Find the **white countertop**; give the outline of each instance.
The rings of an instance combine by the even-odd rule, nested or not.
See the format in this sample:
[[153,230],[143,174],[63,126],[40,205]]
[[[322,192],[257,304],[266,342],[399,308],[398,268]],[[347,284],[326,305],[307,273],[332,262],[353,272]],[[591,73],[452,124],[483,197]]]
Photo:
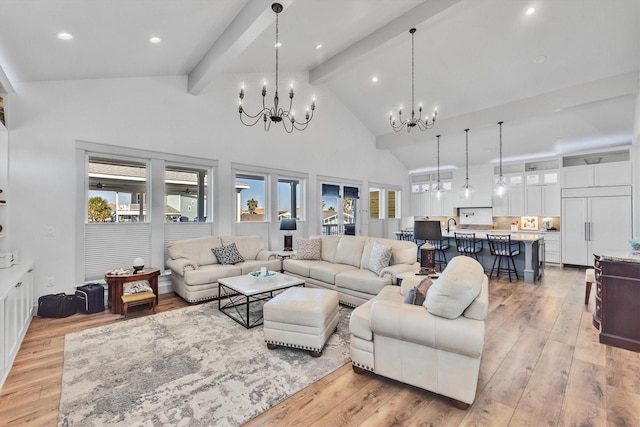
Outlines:
[[446,230],[442,232],[442,237],[447,237],[454,238],[456,232],[461,233],[475,233],[476,238],[481,239],[486,239],[487,234],[509,234],[512,241],[535,241],[539,240],[544,239],[544,233],[522,233],[518,231],[500,230],[455,229],[447,233]]
[[640,263],[640,254],[633,254],[629,251],[605,251],[599,254],[602,260],[619,261],[623,262],[627,262]]
[[0,269],[0,299],[4,298],[11,290],[24,274],[31,268],[33,268],[33,263],[23,259],[20,263],[9,268]]

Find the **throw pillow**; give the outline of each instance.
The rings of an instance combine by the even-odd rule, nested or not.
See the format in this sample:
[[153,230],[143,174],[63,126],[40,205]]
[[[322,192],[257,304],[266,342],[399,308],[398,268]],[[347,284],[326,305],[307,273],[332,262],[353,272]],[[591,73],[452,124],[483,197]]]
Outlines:
[[152,292],[152,288],[147,280],[140,280],[142,281],[137,281],[126,283],[124,285],[123,294],[128,295],[145,292]]
[[459,317],[464,311],[477,297],[480,293],[485,274],[482,265],[474,259],[466,256],[457,256],[452,259],[439,277],[428,290],[426,299],[424,305],[431,314],[451,319]]
[[388,267],[392,254],[392,247],[390,246],[381,244],[375,241],[372,247],[370,255],[368,269],[373,272],[379,275],[382,270],[386,267]]
[[424,303],[428,289],[432,283],[431,278],[426,277],[417,284],[410,289],[405,298],[404,303],[409,304],[417,305],[421,305]]
[[298,248],[295,257],[296,259],[305,260],[321,260],[321,238],[297,238]]
[[245,261],[241,254],[238,251],[235,243],[231,243],[230,245],[224,246],[217,248],[213,248],[212,250],[217,259],[220,264],[225,265],[234,264]]

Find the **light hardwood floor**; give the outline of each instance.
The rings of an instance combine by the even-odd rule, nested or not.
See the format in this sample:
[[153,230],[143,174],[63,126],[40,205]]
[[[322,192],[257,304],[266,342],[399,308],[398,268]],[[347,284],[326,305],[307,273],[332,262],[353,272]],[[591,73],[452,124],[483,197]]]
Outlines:
[[[584,305],[584,270],[548,266],[544,279],[536,285],[492,279],[490,283],[490,308],[486,324],[485,344],[476,401],[467,411],[455,409],[446,398],[369,373],[357,376],[348,364],[251,421],[248,425],[386,426],[399,425],[451,426],[640,426],[640,354],[599,344],[597,332],[591,323],[595,291],[588,306]],[[63,361],[63,340],[66,333],[120,321],[120,316],[106,312],[92,315],[77,315],[64,319],[46,319],[34,318],[9,377],[0,394],[0,425],[56,426]],[[171,293],[160,297],[158,312],[184,307],[186,303]],[[147,315],[142,307],[130,317]]]

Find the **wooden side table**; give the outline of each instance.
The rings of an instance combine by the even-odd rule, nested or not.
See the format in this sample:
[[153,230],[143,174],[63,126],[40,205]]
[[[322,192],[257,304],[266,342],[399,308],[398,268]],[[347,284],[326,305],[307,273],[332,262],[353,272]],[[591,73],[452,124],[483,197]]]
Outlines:
[[124,284],[127,283],[142,280],[147,280],[156,296],[156,306],[158,302],[158,278],[160,274],[160,270],[157,268],[151,268],[142,270],[136,273],[127,274],[123,275],[105,274],[104,278],[108,286],[108,306],[112,313],[117,314],[123,314],[123,306],[122,299]]

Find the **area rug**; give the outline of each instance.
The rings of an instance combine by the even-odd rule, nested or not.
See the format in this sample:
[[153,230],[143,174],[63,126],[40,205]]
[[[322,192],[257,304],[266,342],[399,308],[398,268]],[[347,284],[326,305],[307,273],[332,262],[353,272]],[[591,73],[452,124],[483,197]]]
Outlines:
[[320,358],[314,358],[306,351],[283,347],[267,350],[261,326],[247,330],[220,312],[214,302],[130,320],[66,335],[64,353],[64,366],[58,426],[236,426],[244,423],[348,362],[348,326],[351,309],[341,306],[338,332],[332,335]]

